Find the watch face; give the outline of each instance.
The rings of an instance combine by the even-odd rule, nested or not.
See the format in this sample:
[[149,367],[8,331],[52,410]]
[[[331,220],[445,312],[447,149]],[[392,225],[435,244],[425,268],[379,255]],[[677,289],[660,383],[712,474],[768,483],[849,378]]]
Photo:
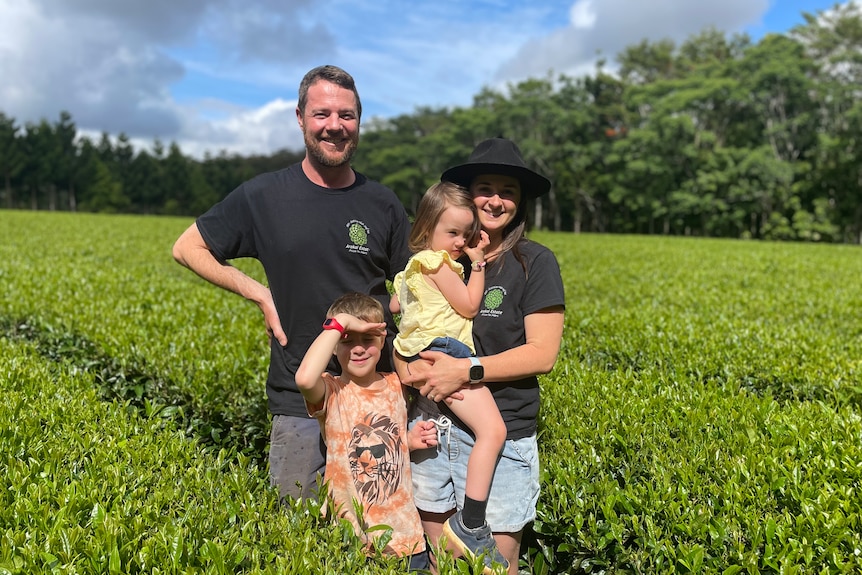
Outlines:
[[340,332],[345,339],[347,336],[343,326],[334,318],[327,318],[323,323],[322,328],[325,330],[334,330]]
[[471,366],[469,373],[469,377],[471,381],[478,381],[484,378],[484,370],[483,366],[479,365]]

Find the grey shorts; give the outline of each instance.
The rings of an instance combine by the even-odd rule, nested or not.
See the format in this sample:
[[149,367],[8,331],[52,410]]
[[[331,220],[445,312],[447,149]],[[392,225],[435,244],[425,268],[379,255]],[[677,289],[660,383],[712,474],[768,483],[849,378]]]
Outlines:
[[[517,533],[535,518],[539,492],[539,464],[536,434],[517,440],[506,440],[493,477],[486,515],[486,519],[493,532]],[[414,502],[419,510],[434,513],[443,513],[463,506],[466,482],[467,464],[474,442],[469,433],[453,425],[449,431],[441,431],[439,447],[415,451],[411,456],[411,468],[414,490]],[[420,396],[410,414],[410,426],[420,419],[428,420],[438,417],[439,413],[433,403]]]
[[271,484],[278,487],[280,498],[316,498],[318,486],[317,476],[323,476],[325,469],[325,446],[321,436],[319,423],[315,418],[280,415],[274,415],[272,422],[269,458]]

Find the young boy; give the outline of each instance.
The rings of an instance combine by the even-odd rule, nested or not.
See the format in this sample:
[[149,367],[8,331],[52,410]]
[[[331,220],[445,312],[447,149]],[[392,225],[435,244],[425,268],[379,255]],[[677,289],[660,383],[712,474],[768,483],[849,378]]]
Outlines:
[[[304,397],[309,415],[318,418],[327,450],[326,466],[324,479],[338,515],[351,521],[357,534],[371,549],[382,530],[369,531],[371,527],[383,524],[392,528],[392,537],[383,552],[401,557],[410,557],[410,570],[427,569],[429,565],[422,526],[413,499],[409,450],[436,446],[436,431],[432,422],[407,432],[406,397],[397,374],[376,372],[386,334],[383,308],[377,300],[364,294],[349,293],[336,300],[327,312],[322,331],[308,349],[296,373],[296,383]],[[343,370],[341,376],[324,372],[333,352]],[[354,501],[362,506],[362,516],[358,517],[354,509]]]

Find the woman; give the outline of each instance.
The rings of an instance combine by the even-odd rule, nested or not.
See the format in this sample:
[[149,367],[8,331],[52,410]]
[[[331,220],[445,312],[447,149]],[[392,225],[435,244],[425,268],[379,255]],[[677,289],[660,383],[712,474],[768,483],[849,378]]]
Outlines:
[[465,385],[481,383],[491,390],[506,424],[507,439],[495,471],[485,517],[501,554],[508,562],[509,574],[517,574],[523,528],[534,519],[539,491],[539,469],[536,433],[539,404],[538,374],[550,373],[559,352],[564,322],[564,294],[559,267],[552,251],[525,238],[527,199],[549,192],[550,181],[527,167],[516,144],[506,139],[496,138],[480,142],[466,163],[447,169],[440,179],[462,185],[472,192],[482,229],[488,234],[489,244],[486,248],[485,293],[479,314],[474,319],[473,333],[478,358],[456,359],[439,352],[422,352],[421,357],[432,364],[429,368],[420,361],[398,367],[403,382],[421,387],[410,421],[438,419],[442,412],[454,421],[447,436],[441,437],[440,449],[414,453],[413,467],[414,496],[427,537],[436,546],[448,518],[464,505],[465,479],[473,438],[441,402]]

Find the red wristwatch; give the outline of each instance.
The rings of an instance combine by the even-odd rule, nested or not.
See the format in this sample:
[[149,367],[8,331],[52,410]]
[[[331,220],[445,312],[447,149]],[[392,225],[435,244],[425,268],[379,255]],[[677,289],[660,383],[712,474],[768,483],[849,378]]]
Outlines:
[[329,318],[324,321],[322,328],[325,330],[335,330],[342,334],[342,338],[347,336],[345,329],[335,318]]

